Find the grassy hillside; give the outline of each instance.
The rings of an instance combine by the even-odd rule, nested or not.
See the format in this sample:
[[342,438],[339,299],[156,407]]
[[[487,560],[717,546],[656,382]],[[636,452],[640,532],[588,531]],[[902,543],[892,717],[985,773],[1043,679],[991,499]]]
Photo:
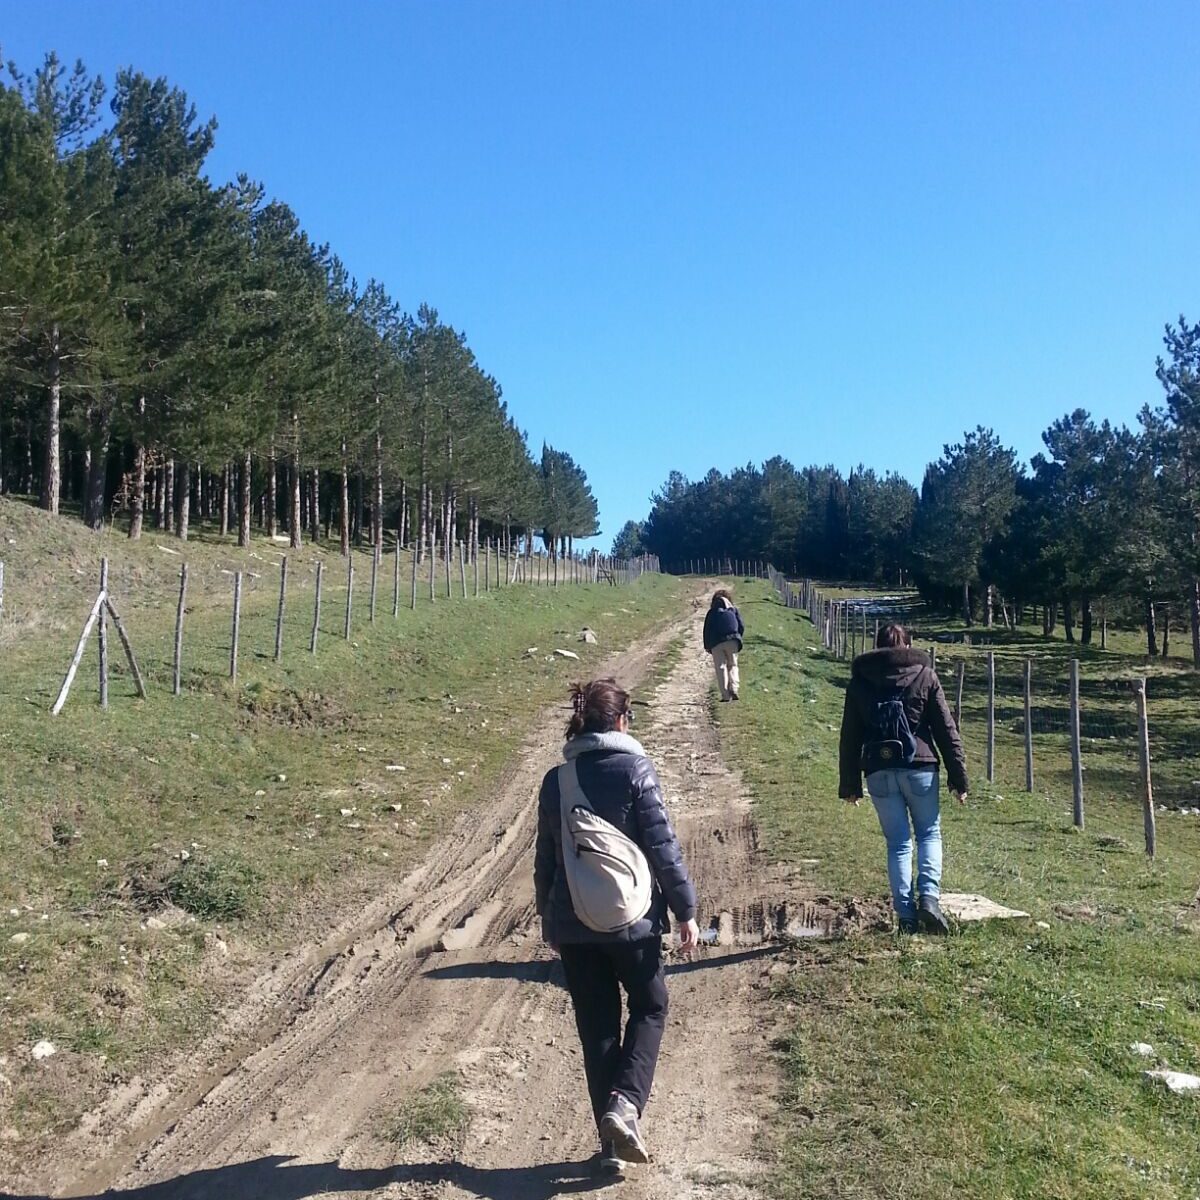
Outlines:
[[[943,806],[947,890],[975,891],[1032,913],[1029,921],[969,926],[947,940],[876,935],[799,950],[777,996],[790,1032],[780,1047],[788,1084],[778,1124],[776,1192],[780,1197],[1063,1198],[1191,1198],[1200,1193],[1200,1098],[1174,1096],[1142,1079],[1143,1070],[1161,1065],[1200,1074],[1200,908],[1200,816],[1159,812],[1159,856],[1152,864],[1143,855],[1132,696],[1123,680],[1145,668],[1138,657],[1091,652],[1083,663],[1087,831],[1073,830],[1061,643],[1038,662],[1041,699],[1035,710],[1037,790],[1026,794],[1018,680],[1024,654],[1041,652],[1040,640],[1027,633],[997,637],[1001,694],[996,783],[983,781],[983,649],[954,648],[969,659],[963,723],[973,779],[970,804]],[[885,849],[874,811],[837,800],[836,745],[848,665],[825,656],[806,618],[778,606],[763,586],[755,599],[740,597],[750,633],[743,658],[743,704],[718,708],[726,750],[745,773],[771,853],[805,867],[817,888],[832,895],[886,896]],[[1150,685],[1156,760],[1166,791],[1187,796],[1200,776],[1200,679],[1177,669],[1157,672]],[[945,646],[938,652],[944,680],[954,675]],[[1138,1042],[1154,1046],[1146,1059],[1129,1049]]]
[[[377,621],[368,622],[369,556],[357,556],[353,637],[344,640],[345,565],[337,554],[327,556],[321,640],[316,656],[309,653],[316,549],[292,555],[283,662],[272,661],[280,549],[260,542],[245,553],[206,537],[186,546],[153,534],[137,545],[0,500],[0,556],[7,568],[0,642],[0,1061],[13,1087],[0,1089],[0,1151],[17,1155],[160,1050],[195,1039],[232,985],[263,960],[357,905],[398,873],[453,816],[483,797],[541,708],[613,650],[643,636],[677,608],[683,584],[651,576],[630,587],[503,588],[476,599],[430,600],[425,582],[417,610],[391,617],[391,575],[381,589]],[[101,554],[112,559],[112,590],[148,678],[149,697],[137,700],[114,638],[109,651],[115,673],[107,712],[96,705],[96,647],[90,645],[67,708],[59,718],[49,712],[92,598]],[[190,571],[183,696],[170,695],[171,657],[179,565],[185,557]],[[239,681],[227,679],[232,570],[248,571]],[[35,1063],[29,1050],[44,1038],[57,1047],[55,1057]],[[598,633],[595,646],[576,640],[585,624]],[[578,663],[552,654],[559,647],[579,654]]]

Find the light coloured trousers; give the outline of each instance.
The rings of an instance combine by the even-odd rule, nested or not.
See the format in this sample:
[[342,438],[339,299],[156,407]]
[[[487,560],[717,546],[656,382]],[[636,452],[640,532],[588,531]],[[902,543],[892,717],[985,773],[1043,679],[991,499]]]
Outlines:
[[730,640],[718,644],[711,653],[722,698],[727,699],[739,691],[740,684],[738,664],[738,645],[736,641]]

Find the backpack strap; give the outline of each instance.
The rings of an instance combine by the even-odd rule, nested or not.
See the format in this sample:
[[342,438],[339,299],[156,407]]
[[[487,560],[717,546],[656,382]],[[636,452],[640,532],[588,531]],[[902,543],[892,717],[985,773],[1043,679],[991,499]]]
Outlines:
[[560,792],[560,816],[564,857],[569,846],[574,851],[574,840],[570,830],[568,815],[577,806],[592,809],[578,779],[577,760],[571,759],[560,765],[558,769],[558,780]]

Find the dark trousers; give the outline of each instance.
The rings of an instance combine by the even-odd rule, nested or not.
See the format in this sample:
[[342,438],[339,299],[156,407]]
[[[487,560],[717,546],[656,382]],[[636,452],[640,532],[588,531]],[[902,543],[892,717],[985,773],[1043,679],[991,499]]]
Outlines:
[[[640,942],[560,945],[560,955],[574,1008],[592,1106],[598,1127],[612,1091],[623,1093],[641,1114],[649,1097],[668,1010],[668,996],[661,963],[661,940],[657,936]],[[622,986],[628,996],[629,1016],[622,1039]]]

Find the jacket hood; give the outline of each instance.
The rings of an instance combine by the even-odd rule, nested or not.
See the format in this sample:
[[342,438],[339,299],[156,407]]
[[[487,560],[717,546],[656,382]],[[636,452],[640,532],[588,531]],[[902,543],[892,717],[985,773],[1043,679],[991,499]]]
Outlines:
[[564,759],[570,761],[590,752],[599,751],[619,752],[646,757],[645,750],[636,739],[625,733],[612,731],[601,733],[585,733],[577,735],[566,742],[563,748]]
[[859,655],[852,664],[852,678],[859,678],[874,686],[890,686],[906,688],[916,681],[922,671],[932,667],[930,657],[924,652],[908,647],[891,647],[872,650]]

